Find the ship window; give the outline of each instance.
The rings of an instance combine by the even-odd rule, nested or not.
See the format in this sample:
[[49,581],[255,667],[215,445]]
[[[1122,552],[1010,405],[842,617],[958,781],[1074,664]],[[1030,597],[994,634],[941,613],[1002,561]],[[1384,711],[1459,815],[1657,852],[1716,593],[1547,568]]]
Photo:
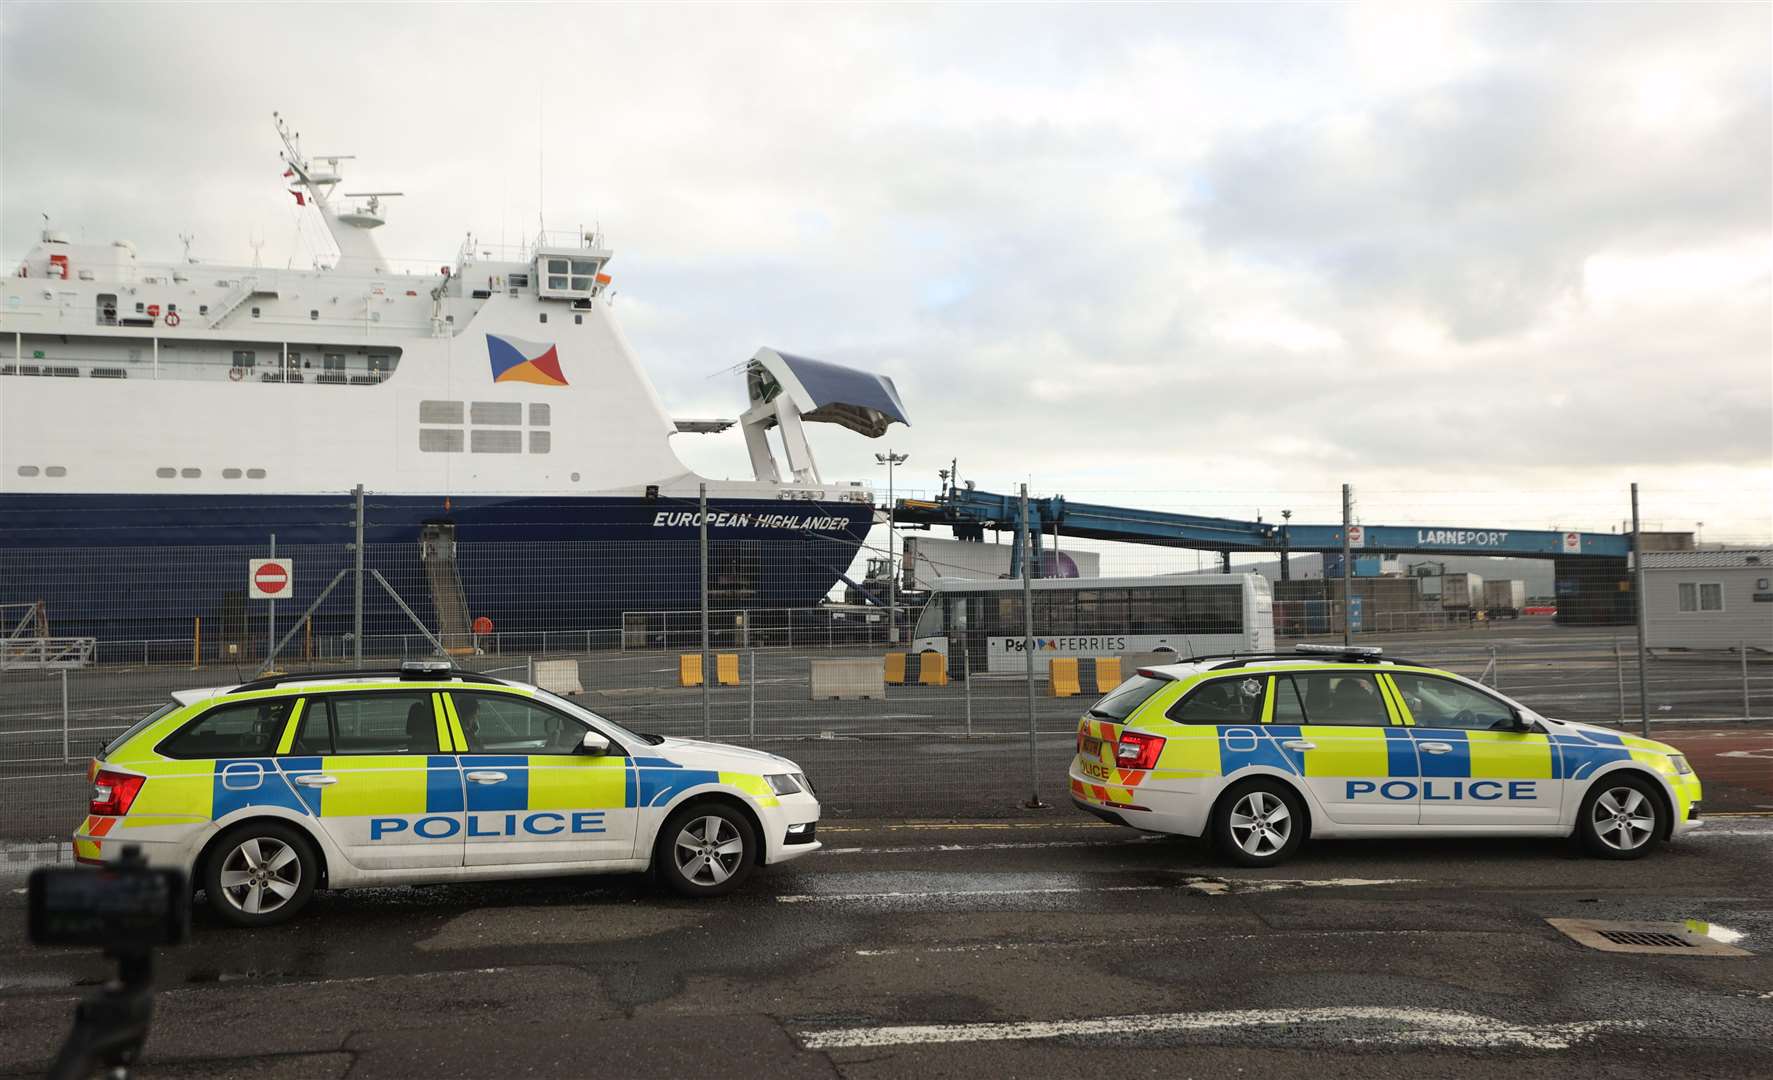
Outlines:
[[247,479],[264,479],[266,476],[266,470],[262,468],[251,468],[247,470]]
[[464,403],[460,401],[421,400],[419,420],[421,424],[463,424]]
[[574,314],[574,321],[575,325],[582,325],[583,320],[583,316],[579,314]]
[[180,470],[180,474],[182,478],[194,479],[201,477],[201,468],[187,467]]
[[529,423],[533,426],[549,426],[551,419],[551,406],[547,403],[531,403],[529,407]]
[[458,453],[464,450],[464,432],[458,428],[419,428],[419,448],[421,452],[433,453],[435,452]]
[[588,277],[573,277],[571,288],[575,291],[590,291],[592,284],[592,279]]
[[117,294],[105,293],[97,296],[98,311],[98,322],[102,325],[115,325],[117,318]]
[[522,453],[521,432],[513,430],[487,429],[476,429],[472,431],[471,453],[495,453],[499,454]]
[[207,316],[208,311],[208,305],[200,305],[199,314]]
[[552,290],[566,290],[568,287],[569,278],[564,276],[550,276],[548,279],[548,288]]
[[260,315],[260,308],[255,306],[256,307],[251,308],[251,316],[257,319]]
[[232,467],[223,469],[223,477],[226,479],[240,479],[243,474],[241,469]]
[[372,353],[367,355],[367,370],[374,373],[385,373],[393,369],[390,355]]
[[580,473],[575,472],[571,474],[571,480],[574,482],[580,482]]
[[544,312],[539,314],[539,322],[544,323],[548,321],[547,313]]
[[526,288],[529,284],[529,277],[527,273],[513,273],[508,276],[508,285],[512,288]]
[[39,473],[39,467],[30,465],[20,465],[17,470],[19,476],[24,477],[36,477]]
[[476,425],[521,425],[523,404],[514,402],[472,402],[470,413],[471,422]]
[[551,449],[551,431],[530,431],[529,436],[529,452],[533,454],[548,454]]
[[317,321],[319,313],[317,309],[310,309],[310,317],[311,321]]
[[569,272],[569,260],[565,259],[552,258],[547,261],[547,269],[550,274],[565,274]]
[[135,311],[139,314],[145,312],[145,305],[142,301],[135,304]]
[[50,466],[45,468],[45,475],[49,477],[65,477],[67,473],[67,468],[60,466]]
[[159,478],[174,478],[176,475],[176,469],[169,467],[161,467],[156,469],[156,476]]
[[323,370],[331,372],[339,372],[344,371],[346,366],[345,355],[341,353],[323,353]]
[[576,275],[591,275],[596,273],[596,263],[591,261],[575,260],[572,263],[572,273]]
[[256,362],[256,353],[252,350],[235,350],[232,355],[232,367],[249,369],[254,367]]

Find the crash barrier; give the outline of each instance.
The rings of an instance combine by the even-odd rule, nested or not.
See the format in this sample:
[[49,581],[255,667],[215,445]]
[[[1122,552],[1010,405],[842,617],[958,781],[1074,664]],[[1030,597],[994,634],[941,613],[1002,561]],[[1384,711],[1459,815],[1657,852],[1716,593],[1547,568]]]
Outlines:
[[[679,684],[684,687],[696,687],[703,684],[703,664],[702,655],[698,653],[684,653],[679,656]],[[734,653],[716,653],[715,686],[740,686],[738,655]]]
[[1093,668],[1094,680],[1094,693],[1105,694],[1119,685],[1122,681],[1120,657],[1099,657],[1094,660]]
[[901,652],[889,652],[884,655],[884,682],[891,685],[904,685],[906,677],[907,663],[908,654]]
[[538,660],[533,663],[533,681],[536,686],[556,694],[581,694],[585,691],[581,683],[578,660]]
[[1077,695],[1080,691],[1079,662],[1076,657],[1054,657],[1049,662],[1049,684],[1052,697],[1068,697]]
[[879,659],[860,658],[856,659],[810,660],[810,700],[885,700],[885,664]]
[[933,650],[927,650],[919,655],[919,684],[926,686],[948,686],[948,675],[945,655]]

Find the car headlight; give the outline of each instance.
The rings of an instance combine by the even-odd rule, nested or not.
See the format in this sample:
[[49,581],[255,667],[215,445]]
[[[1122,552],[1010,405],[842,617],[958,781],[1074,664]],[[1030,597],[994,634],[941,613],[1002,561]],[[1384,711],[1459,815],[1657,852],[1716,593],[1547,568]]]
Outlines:
[[1677,775],[1686,775],[1690,774],[1694,771],[1684,755],[1678,754],[1673,754],[1668,756],[1671,764]]
[[773,774],[763,777],[777,796],[793,795],[803,790],[801,784],[797,781],[795,776],[790,774]]

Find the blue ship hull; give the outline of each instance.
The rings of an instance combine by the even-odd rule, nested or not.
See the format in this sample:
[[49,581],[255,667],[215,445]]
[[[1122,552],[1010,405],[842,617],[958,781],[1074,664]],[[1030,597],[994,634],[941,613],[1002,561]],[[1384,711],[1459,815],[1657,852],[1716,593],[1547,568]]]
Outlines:
[[[273,533],[278,556],[294,559],[294,596],[276,604],[282,623],[302,613],[340,571],[352,566],[353,504],[340,496],[58,495],[0,495],[0,603],[45,602],[51,633],[116,640],[190,639],[194,619],[203,617],[206,641],[263,641],[266,602],[247,599],[247,561],[265,556]],[[695,501],[669,498],[369,496],[365,500],[365,566],[378,571],[428,627],[439,626],[419,539],[428,525],[453,526],[455,559],[470,618],[489,618],[499,633],[619,629],[625,613],[697,610],[700,555]],[[719,610],[816,606],[846,571],[871,524],[872,508],[866,503],[711,499],[709,505],[711,606]],[[418,633],[386,593],[371,581],[365,591],[365,635]],[[352,627],[352,588],[348,574],[314,615],[316,637],[342,635]]]

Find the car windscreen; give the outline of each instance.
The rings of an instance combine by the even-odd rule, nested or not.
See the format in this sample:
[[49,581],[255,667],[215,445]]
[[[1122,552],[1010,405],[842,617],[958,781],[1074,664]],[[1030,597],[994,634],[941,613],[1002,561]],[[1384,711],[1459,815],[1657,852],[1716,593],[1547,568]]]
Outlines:
[[1110,692],[1089,709],[1089,716],[1117,721],[1123,720],[1161,688],[1169,680],[1137,675]]

